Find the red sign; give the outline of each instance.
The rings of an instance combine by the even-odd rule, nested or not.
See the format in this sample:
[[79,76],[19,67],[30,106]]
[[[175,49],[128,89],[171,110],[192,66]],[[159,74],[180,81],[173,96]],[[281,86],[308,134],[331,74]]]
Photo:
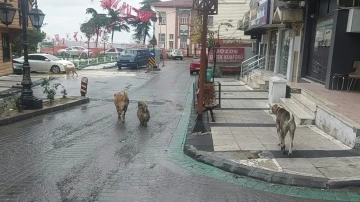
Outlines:
[[[218,48],[216,54],[216,62],[224,63],[233,62],[240,62],[244,61],[244,48],[240,48],[232,47],[227,48],[223,47],[224,48]],[[213,56],[214,50],[210,50],[209,57],[209,62],[213,62]]]

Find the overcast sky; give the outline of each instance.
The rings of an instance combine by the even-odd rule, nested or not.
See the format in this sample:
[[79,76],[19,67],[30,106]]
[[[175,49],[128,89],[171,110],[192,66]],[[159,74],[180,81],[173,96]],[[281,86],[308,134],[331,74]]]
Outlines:
[[[96,9],[99,13],[103,13],[107,12],[100,7],[100,0],[81,0],[38,0],[38,7],[46,14],[45,18],[44,23],[48,23],[42,29],[49,36],[53,39],[55,34],[59,34],[61,38],[66,38],[67,33],[73,36],[75,31],[80,33],[80,24],[84,22],[85,20],[90,18],[90,15],[86,15],[86,8],[92,8]],[[115,32],[114,43],[126,43],[132,41],[132,30],[130,33],[124,32]],[[134,7],[139,8],[139,3],[142,0],[127,0],[125,2]],[[118,5],[122,5],[123,0],[122,2]]]

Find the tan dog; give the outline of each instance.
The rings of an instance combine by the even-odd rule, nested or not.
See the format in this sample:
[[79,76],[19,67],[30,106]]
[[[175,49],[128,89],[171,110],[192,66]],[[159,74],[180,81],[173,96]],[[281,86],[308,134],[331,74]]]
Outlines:
[[149,121],[150,117],[150,112],[148,110],[147,104],[145,102],[141,101],[139,101],[138,104],[138,108],[137,115],[140,122],[140,125],[147,127],[147,122]]
[[125,121],[125,115],[129,104],[129,100],[128,96],[127,91],[123,91],[123,92],[115,94],[114,95],[114,102],[118,115],[118,119],[119,117],[124,124]]
[[78,75],[76,71],[75,67],[65,67],[66,76],[67,75],[69,75],[69,72],[72,72],[72,76],[74,76],[75,73],[78,77]]
[[279,144],[281,147],[281,152],[282,150],[285,155],[285,138],[289,130],[291,143],[290,144],[288,155],[292,154],[293,143],[296,127],[296,125],[293,114],[280,106],[276,104],[272,106],[272,113],[276,115],[276,124],[277,132],[279,139]]

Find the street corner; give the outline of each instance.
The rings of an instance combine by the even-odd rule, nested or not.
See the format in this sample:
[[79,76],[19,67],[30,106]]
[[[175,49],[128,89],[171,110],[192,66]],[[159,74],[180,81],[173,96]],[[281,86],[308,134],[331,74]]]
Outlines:
[[85,104],[90,102],[89,98],[77,96],[71,96],[64,98],[56,98],[53,100],[41,100],[42,104],[42,109],[32,110],[22,109],[17,102],[19,100],[13,97],[4,99],[0,102],[1,109],[0,120],[0,126],[3,126],[21,121],[39,116],[58,111],[63,110],[77,106]]

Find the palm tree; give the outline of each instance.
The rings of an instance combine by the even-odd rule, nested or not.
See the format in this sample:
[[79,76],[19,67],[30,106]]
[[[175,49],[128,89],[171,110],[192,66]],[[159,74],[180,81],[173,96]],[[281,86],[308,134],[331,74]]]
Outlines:
[[[134,30],[133,39],[137,41],[142,41],[144,45],[146,42],[146,37],[150,37],[150,33],[149,33],[151,25],[152,26],[150,21],[146,21],[148,22],[137,22],[132,24],[135,28]],[[160,0],[142,0],[144,1],[140,2],[141,7],[140,10],[145,11],[153,11],[152,8],[151,4],[158,2],[160,2]]]
[[[91,14],[92,16],[92,17],[89,21],[92,26],[93,24],[93,29],[95,33],[96,37],[96,43],[97,41],[98,43],[99,33],[101,29],[101,28],[109,24],[109,21],[105,14],[99,14],[95,9],[91,8],[87,8],[86,10],[86,14]],[[95,43],[97,49],[97,43],[96,44]]]
[[114,25],[111,31],[111,43],[113,43],[114,33],[116,31],[120,32],[123,31],[130,32],[130,30],[129,26],[120,21],[120,14],[119,9],[115,9],[117,10],[111,8],[107,8],[108,12],[108,15],[109,25]]

